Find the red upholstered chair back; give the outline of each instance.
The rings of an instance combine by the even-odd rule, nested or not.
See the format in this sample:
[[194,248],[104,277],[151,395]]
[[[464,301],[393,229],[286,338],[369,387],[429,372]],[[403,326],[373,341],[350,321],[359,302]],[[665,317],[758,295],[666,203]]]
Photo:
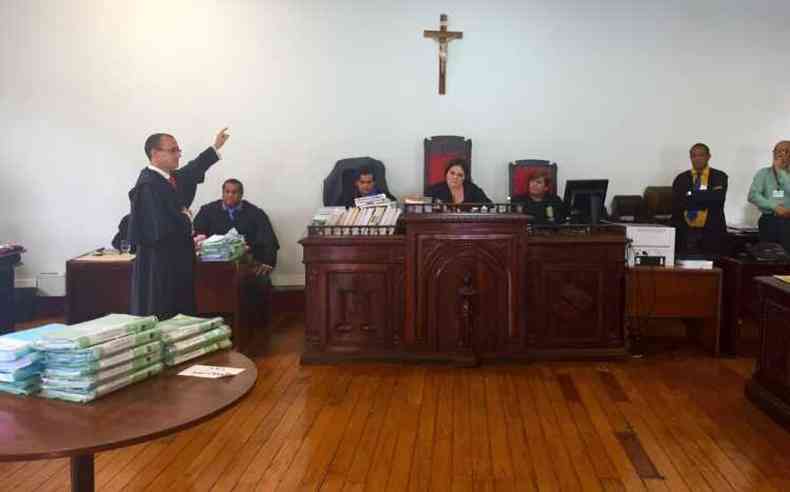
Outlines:
[[513,161],[509,165],[509,195],[511,199],[528,194],[528,185],[530,178],[539,172],[543,172],[548,174],[548,179],[549,193],[557,194],[557,164],[547,160],[529,159]]
[[424,191],[436,184],[444,182],[445,178],[445,169],[450,160],[458,158],[462,158],[466,160],[467,164],[467,173],[466,180],[471,181],[472,170],[471,161],[471,140],[460,136],[434,136],[429,139],[424,139]]

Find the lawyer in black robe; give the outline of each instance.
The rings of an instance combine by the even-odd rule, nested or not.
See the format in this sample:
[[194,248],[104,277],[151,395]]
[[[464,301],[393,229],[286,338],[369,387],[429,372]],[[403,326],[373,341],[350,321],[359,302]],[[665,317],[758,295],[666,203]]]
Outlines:
[[[181,170],[177,170],[180,151],[174,138],[165,134],[153,134],[146,142],[146,153],[152,164],[141,171],[135,187],[129,192],[131,208],[129,224],[129,237],[132,247],[136,248],[136,257],[133,263],[131,286],[130,313],[136,315],[155,315],[164,320],[178,313],[195,314],[194,281],[193,265],[195,261],[191,220],[185,205],[193,199],[197,183],[202,181],[205,171],[220,159],[217,152],[229,137],[223,129],[217,136],[213,147],[207,149]],[[163,176],[169,173],[174,177],[177,184],[179,178],[187,191],[183,193]]]

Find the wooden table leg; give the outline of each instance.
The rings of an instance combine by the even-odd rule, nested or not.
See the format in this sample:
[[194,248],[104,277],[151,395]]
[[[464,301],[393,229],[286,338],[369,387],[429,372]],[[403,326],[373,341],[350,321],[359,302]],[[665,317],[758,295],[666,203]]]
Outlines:
[[94,483],[94,454],[86,454],[71,457],[71,488],[72,492],[94,492],[95,488]]

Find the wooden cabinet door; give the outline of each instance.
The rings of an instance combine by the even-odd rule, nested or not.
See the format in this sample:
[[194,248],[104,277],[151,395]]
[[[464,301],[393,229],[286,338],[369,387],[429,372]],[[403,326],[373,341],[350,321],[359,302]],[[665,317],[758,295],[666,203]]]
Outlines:
[[316,283],[307,299],[315,304],[309,311],[320,309],[320,313],[315,312],[309,321],[312,334],[324,339],[313,341],[326,350],[344,352],[362,352],[372,350],[391,350],[400,342],[402,323],[403,285],[402,266],[367,264],[363,265],[326,265],[313,268]]
[[539,247],[530,249],[530,258],[527,269],[527,306],[528,346],[539,349],[559,349],[566,350],[622,347],[623,343],[622,299],[623,265],[611,261],[611,255],[606,246],[589,246],[582,255],[575,248],[559,246],[555,248]]
[[519,297],[518,289],[520,285],[519,264],[519,237],[515,234],[488,234],[479,236],[464,235],[463,237],[426,235],[418,239],[417,310],[416,342],[422,344],[424,350],[446,353],[469,352],[480,355],[515,350],[524,345],[517,308],[513,306]]

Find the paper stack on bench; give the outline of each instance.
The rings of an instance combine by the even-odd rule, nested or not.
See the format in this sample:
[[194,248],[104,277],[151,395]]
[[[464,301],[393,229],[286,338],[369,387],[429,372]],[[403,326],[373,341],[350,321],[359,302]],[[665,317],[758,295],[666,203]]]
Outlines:
[[45,334],[62,330],[66,326],[61,324],[51,324],[35,328],[7,334],[0,337],[0,391],[21,395],[29,395],[37,393],[40,388],[43,354],[33,350],[33,343]]
[[172,366],[218,350],[231,347],[230,335],[232,330],[226,325],[221,317],[209,318],[202,318],[183,315],[179,314],[171,319],[157,323],[157,327],[161,332],[163,347],[163,357],[165,365]]
[[58,331],[46,334],[34,342],[34,348],[44,353],[41,392],[41,396],[75,402],[84,403],[159,373],[163,367],[161,362],[162,348],[159,331],[156,327],[157,320],[155,316],[142,317],[123,314],[111,314],[101,318],[65,327]]
[[199,246],[200,259],[205,262],[216,261],[233,261],[243,256],[245,249],[245,244],[243,236],[238,233],[234,227],[224,235],[213,235],[201,242]]

